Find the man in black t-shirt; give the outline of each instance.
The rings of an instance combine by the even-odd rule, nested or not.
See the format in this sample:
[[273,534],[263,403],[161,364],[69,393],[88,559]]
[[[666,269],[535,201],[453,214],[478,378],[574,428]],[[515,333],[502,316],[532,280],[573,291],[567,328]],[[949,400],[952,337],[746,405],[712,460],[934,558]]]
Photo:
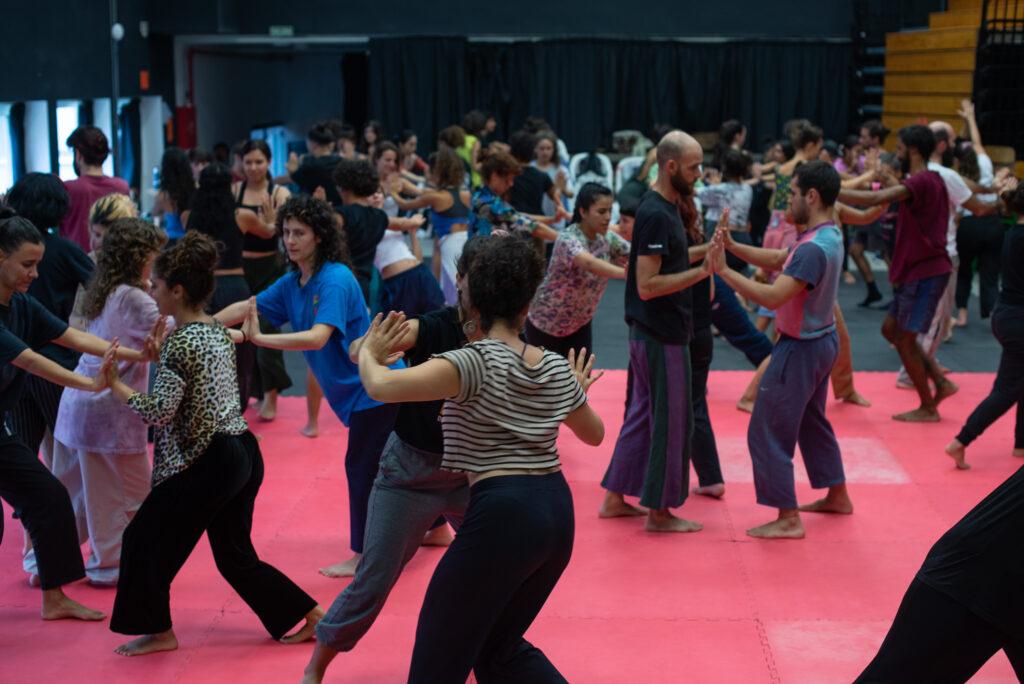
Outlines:
[[678,196],[690,194],[701,172],[702,150],[696,140],[681,131],[673,131],[665,136],[657,146],[658,176],[651,190],[645,194],[636,212],[626,285],[625,310],[629,331],[631,398],[603,485],[607,491],[598,515],[604,518],[645,514],[641,510],[625,502],[622,495],[639,496],[641,505],[649,509],[645,526],[649,531],[690,532],[701,530],[701,525],[672,515],[669,508],[681,506],[688,494],[692,415],[689,344],[692,333],[692,308],[689,287],[710,274],[705,265],[690,269],[689,245],[677,204]]

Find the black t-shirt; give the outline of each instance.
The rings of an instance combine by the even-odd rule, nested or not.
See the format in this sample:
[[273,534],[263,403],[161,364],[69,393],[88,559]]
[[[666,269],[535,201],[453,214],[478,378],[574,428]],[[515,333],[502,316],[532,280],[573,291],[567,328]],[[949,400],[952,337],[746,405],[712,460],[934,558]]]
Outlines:
[[[38,276],[29,287],[27,292],[61,321],[68,321],[72,312],[78,286],[87,284],[95,267],[93,261],[77,243],[63,237],[44,232],[45,253],[38,266]],[[74,350],[50,343],[38,350],[43,355],[70,370],[75,368],[80,354]]]
[[1024,305],[1024,269],[1020,268],[1024,261],[1024,225],[1016,224],[1006,232],[1002,252],[1002,288],[998,297],[998,303],[1003,305],[1020,307]]
[[69,325],[55,316],[33,297],[16,291],[12,296],[8,306],[0,305],[0,416],[14,406],[19,399],[26,375],[24,371],[10,364],[14,359],[27,349],[40,350],[54,339],[63,335]]
[[369,304],[369,286],[373,272],[373,263],[377,246],[387,230],[388,216],[381,210],[361,204],[348,204],[336,208],[343,220],[343,227],[348,247],[357,278],[366,300]]
[[[420,322],[415,346],[406,352],[405,359],[411,367],[430,359],[432,355],[460,348],[467,342],[459,321],[458,310],[454,307],[447,307],[415,317]],[[418,449],[442,455],[444,448],[440,417],[444,402],[440,401],[402,403],[393,430],[404,442]]]
[[297,170],[290,174],[293,183],[297,185],[302,193],[312,195],[317,187],[323,187],[326,194],[326,201],[333,205],[340,205],[342,200],[332,177],[332,173],[340,161],[340,156],[332,153],[321,157],[305,156]]
[[510,205],[519,212],[537,215],[543,215],[543,197],[553,186],[553,182],[547,174],[527,164],[520,175],[516,176],[512,187],[509,191],[507,198]]
[[686,345],[692,337],[693,323],[691,290],[687,289],[646,300],[639,297],[636,280],[636,265],[638,255],[660,255],[662,259],[659,274],[680,273],[690,268],[687,237],[677,207],[653,190],[645,193],[637,209],[625,291],[625,315],[627,323],[636,327],[646,335],[665,344]]
[[939,539],[930,551],[917,575],[919,580],[963,605],[980,618],[1016,640],[1024,640],[1024,543],[1024,466],[982,501]]

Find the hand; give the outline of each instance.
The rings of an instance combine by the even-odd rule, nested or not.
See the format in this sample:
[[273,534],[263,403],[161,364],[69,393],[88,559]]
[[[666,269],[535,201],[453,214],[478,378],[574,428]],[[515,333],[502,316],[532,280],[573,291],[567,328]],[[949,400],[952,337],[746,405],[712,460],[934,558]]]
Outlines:
[[261,220],[268,225],[274,225],[276,222],[276,209],[274,206],[272,198],[269,194],[264,194],[259,207],[258,214]]
[[1011,167],[1005,166],[995,172],[993,186],[996,187],[1006,178],[1011,175],[1012,171]]
[[382,312],[375,316],[367,332],[364,336],[359,352],[359,357],[362,361],[364,351],[377,363],[383,366],[388,366],[396,362],[404,356],[404,352],[392,352],[409,327],[404,313],[391,311],[385,319]]
[[563,169],[558,169],[554,183],[555,187],[558,188],[560,195],[564,191],[567,186],[568,179]]
[[721,273],[727,268],[726,255],[726,250],[724,244],[724,238],[719,237],[718,232],[711,243],[711,247],[705,257],[705,272],[709,274],[713,272],[716,273]]
[[1001,181],[998,187],[998,194],[1010,193],[1016,190],[1019,184],[1018,179],[1012,176],[1008,176]]
[[961,100],[960,106],[957,113],[966,121],[971,121],[975,115],[975,110],[973,102],[969,99]]
[[317,186],[312,195],[316,199],[323,201],[327,201],[326,190],[321,186]]
[[416,213],[406,219],[406,230],[409,232],[414,232],[420,228],[425,223],[425,219],[424,215],[420,213]]
[[161,348],[166,335],[166,328],[167,316],[159,316],[153,327],[144,342],[142,352],[145,357],[150,361],[156,362],[159,358]]
[[762,174],[762,163],[754,161],[752,165],[751,170],[751,178],[760,178]]
[[255,296],[249,298],[247,311],[241,329],[247,340],[256,344],[260,332],[257,307],[257,300]]
[[289,155],[288,159],[285,164],[285,167],[289,174],[294,173],[299,167],[300,163],[300,159],[296,152],[292,151]]
[[709,168],[705,171],[704,180],[707,185],[716,185],[722,183],[722,173],[718,170],[713,168]]
[[712,239],[719,241],[724,249],[729,249],[733,247],[735,243],[732,237],[729,222],[730,209],[728,207],[724,208],[720,217],[716,224],[716,227]]
[[880,148],[871,148],[865,156],[865,171],[875,171],[879,166]]
[[603,375],[604,371],[600,369],[593,377],[591,373],[596,356],[592,353],[587,358],[587,349],[584,347],[580,349],[578,357],[574,349],[570,349],[568,353],[568,361],[576,377],[584,392],[588,391],[589,387]]
[[114,384],[119,381],[118,366],[116,358],[118,346],[118,339],[115,337],[106,351],[103,355],[99,369],[93,380],[91,391],[100,391]]
[[572,215],[562,206],[557,206],[555,216],[556,222],[562,220],[571,221]]

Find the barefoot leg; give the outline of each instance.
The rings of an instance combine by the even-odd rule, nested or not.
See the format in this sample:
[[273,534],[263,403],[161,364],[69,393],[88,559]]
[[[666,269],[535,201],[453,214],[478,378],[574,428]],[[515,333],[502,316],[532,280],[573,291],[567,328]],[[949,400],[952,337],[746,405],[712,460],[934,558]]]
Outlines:
[[626,502],[622,494],[606,490],[604,499],[599,509],[599,518],[605,518],[639,516],[645,515],[645,511]]
[[72,599],[63,592],[62,588],[57,588],[42,591],[42,604],[41,615],[44,620],[53,620],[69,618],[90,621],[96,621],[104,619],[106,615],[102,612],[91,609]]
[[323,576],[334,578],[349,577],[353,577],[362,555],[357,553],[351,558],[343,562],[338,563],[319,569],[319,571]]
[[178,644],[173,628],[161,633],[140,636],[115,648],[115,653],[125,656],[135,656],[164,651],[177,650]]
[[268,390],[265,394],[257,417],[262,421],[267,422],[274,420],[276,416],[278,394],[278,390]]
[[314,638],[314,631],[317,624],[324,615],[326,611],[319,605],[317,605],[305,615],[305,624],[293,634],[282,637],[279,642],[286,644],[295,644],[304,642]]
[[694,494],[716,498],[723,498],[725,491],[724,483],[717,483],[710,485],[695,487],[691,490]]
[[958,469],[969,469],[971,466],[965,462],[965,446],[959,440],[954,438],[944,449],[945,453],[954,460]]
[[454,538],[453,534],[446,524],[427,532],[424,537],[421,543],[424,546],[437,546],[446,547],[450,545]]
[[309,662],[305,667],[301,684],[320,684],[322,681],[329,663],[337,656],[339,652],[317,641]]
[[830,513],[841,514],[852,514],[853,510],[853,505],[851,500],[845,483],[828,488],[826,497],[805,505],[799,506],[799,511],[808,512]]
[[752,537],[764,539],[802,539],[805,535],[798,509],[779,509],[778,519],[747,530],[747,534]]
[[319,433],[318,426],[319,414],[323,395],[320,387],[311,370],[307,368],[306,383],[307,423],[305,427],[300,430],[301,435],[311,438],[317,438]]
[[668,508],[654,510],[653,508],[648,514],[645,529],[651,532],[676,532],[683,533],[696,532],[702,530],[702,525],[673,515]]

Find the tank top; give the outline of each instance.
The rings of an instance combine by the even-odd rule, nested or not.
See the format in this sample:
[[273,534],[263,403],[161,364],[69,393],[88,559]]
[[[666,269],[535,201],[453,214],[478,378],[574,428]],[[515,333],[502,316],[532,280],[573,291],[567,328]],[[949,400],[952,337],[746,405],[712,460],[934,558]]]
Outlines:
[[[243,240],[243,248],[245,251],[258,252],[269,252],[278,250],[278,239],[276,236],[271,238],[264,238],[254,234],[249,233],[245,233]],[[247,181],[243,180],[236,201],[236,207],[248,209],[258,214],[260,208],[259,206],[243,204]],[[268,194],[273,198],[275,186],[272,182],[268,186]]]
[[164,218],[165,230],[170,240],[183,238],[185,234],[185,229],[181,222],[179,213],[164,212]]
[[449,234],[453,225],[462,224],[468,224],[469,208],[462,202],[459,190],[455,190],[448,188],[444,189],[453,197],[453,204],[447,209],[441,212],[437,212],[432,207],[429,212],[431,224],[433,225],[436,237],[440,239]]
[[383,271],[386,267],[404,259],[415,259],[416,257],[406,242],[406,237],[404,231],[387,230],[375,249],[374,265],[379,271]]

